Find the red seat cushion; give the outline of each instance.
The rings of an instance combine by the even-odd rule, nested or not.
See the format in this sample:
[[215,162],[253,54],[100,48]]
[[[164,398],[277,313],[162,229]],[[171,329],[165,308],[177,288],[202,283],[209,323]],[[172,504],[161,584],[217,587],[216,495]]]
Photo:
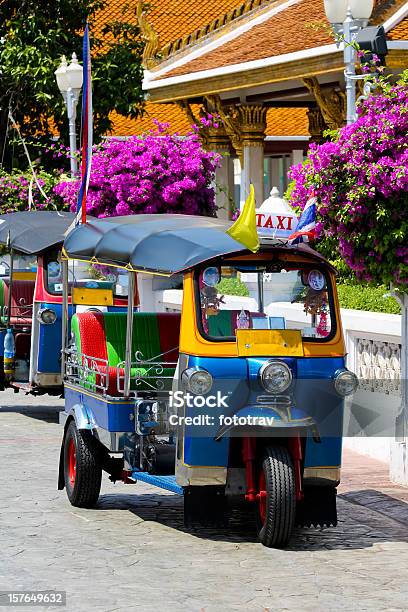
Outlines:
[[[13,280],[11,287],[11,320],[13,324],[31,324],[32,320],[32,308],[34,297],[35,281],[25,280]],[[10,279],[4,279],[4,299],[5,307],[8,306],[10,283]]]
[[81,342],[80,349],[82,354],[94,358],[106,360],[108,359],[106,346],[106,342],[103,313],[91,312],[86,312],[84,313],[77,313],[76,316],[78,322],[80,341]]
[[15,352],[16,358],[25,359],[29,359],[30,354],[31,338],[31,333],[22,333],[20,332],[15,334]]
[[177,362],[179,353],[179,341],[181,317],[180,313],[158,313],[157,318],[158,319],[161,353],[166,353],[161,360],[164,362]]
[[18,317],[12,316],[10,320],[10,324],[14,327],[31,327],[32,323],[32,317]]

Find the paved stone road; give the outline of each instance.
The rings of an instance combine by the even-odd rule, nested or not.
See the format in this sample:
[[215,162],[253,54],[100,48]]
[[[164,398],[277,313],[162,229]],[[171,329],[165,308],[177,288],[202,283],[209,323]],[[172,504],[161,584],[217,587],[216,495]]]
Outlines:
[[[405,503],[387,493],[359,489],[355,484],[341,494],[339,501],[340,526],[335,529],[298,531],[289,549],[282,551],[265,549],[251,535],[250,517],[242,517],[233,524],[230,532],[191,533],[183,529],[181,499],[145,485],[114,485],[105,479],[100,505],[94,510],[73,509],[68,503],[65,494],[56,490],[57,465],[61,432],[55,413],[62,404],[60,400],[15,396],[7,392],[3,396],[0,412],[0,590],[23,589],[59,589],[67,591],[67,610],[71,612],[94,611],[183,611],[228,612],[236,610],[274,611],[279,610],[343,610],[408,610],[408,518]],[[50,609],[25,607],[26,611]]]

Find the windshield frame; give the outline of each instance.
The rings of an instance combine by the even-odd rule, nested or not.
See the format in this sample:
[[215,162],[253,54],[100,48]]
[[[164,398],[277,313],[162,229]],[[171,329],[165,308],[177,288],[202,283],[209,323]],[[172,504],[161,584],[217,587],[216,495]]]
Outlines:
[[[58,260],[60,264],[62,263],[61,258],[61,250],[52,249],[44,253],[43,265],[44,283],[44,287],[47,293],[52,296],[57,297],[61,297],[64,291],[58,292],[52,290],[49,283],[48,266],[50,262]],[[128,298],[128,295],[122,295],[116,294],[114,290],[112,292],[114,300],[122,300],[127,302]],[[121,266],[111,266],[117,269],[121,269],[126,270]],[[93,262],[85,262],[92,266]],[[68,260],[71,261],[83,261],[81,260]],[[55,258],[54,255],[58,255]],[[70,289],[70,295],[71,293],[71,287]]]
[[225,267],[258,266],[276,264],[282,263],[282,268],[288,267],[292,267],[299,270],[312,268],[322,272],[326,279],[327,285],[328,301],[330,309],[331,325],[330,333],[325,337],[320,338],[312,337],[302,337],[302,342],[310,344],[326,344],[332,341],[336,336],[338,329],[338,313],[334,296],[332,275],[329,268],[320,262],[312,261],[308,262],[302,261],[298,262],[294,260],[292,261],[276,260],[272,262],[270,259],[248,260],[240,260],[239,261],[223,260],[219,260],[212,262],[206,262],[200,266],[196,267],[194,271],[194,299],[196,314],[196,320],[197,328],[202,338],[212,343],[236,343],[236,336],[229,336],[221,337],[209,335],[204,329],[202,318],[201,300],[200,293],[200,275],[203,270],[210,266]]

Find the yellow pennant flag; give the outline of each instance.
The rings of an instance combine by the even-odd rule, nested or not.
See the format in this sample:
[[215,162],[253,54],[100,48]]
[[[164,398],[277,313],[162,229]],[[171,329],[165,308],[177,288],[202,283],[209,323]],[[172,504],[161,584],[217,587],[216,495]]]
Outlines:
[[250,250],[255,253],[259,250],[260,244],[257,230],[256,219],[255,192],[253,184],[250,184],[250,193],[247,199],[239,217],[226,233]]

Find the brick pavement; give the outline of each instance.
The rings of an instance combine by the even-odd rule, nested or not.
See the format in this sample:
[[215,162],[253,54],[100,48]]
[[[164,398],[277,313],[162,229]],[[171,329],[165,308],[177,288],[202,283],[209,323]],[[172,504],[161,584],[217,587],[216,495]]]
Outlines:
[[[236,515],[228,531],[189,532],[182,526],[182,499],[145,485],[114,485],[105,478],[99,507],[90,511],[70,507],[64,494],[56,490],[57,468],[61,430],[57,422],[57,411],[62,404],[59,400],[11,395],[6,392],[0,411],[0,589],[62,589],[67,591],[67,611],[72,612],[194,611],[203,612],[310,610],[408,610],[408,533],[406,521],[406,491],[389,483],[383,465],[350,453],[345,454],[345,467],[339,499],[339,527],[322,530],[298,530],[287,550],[266,549],[255,541],[249,515]],[[26,611],[47,609],[24,607]]]

